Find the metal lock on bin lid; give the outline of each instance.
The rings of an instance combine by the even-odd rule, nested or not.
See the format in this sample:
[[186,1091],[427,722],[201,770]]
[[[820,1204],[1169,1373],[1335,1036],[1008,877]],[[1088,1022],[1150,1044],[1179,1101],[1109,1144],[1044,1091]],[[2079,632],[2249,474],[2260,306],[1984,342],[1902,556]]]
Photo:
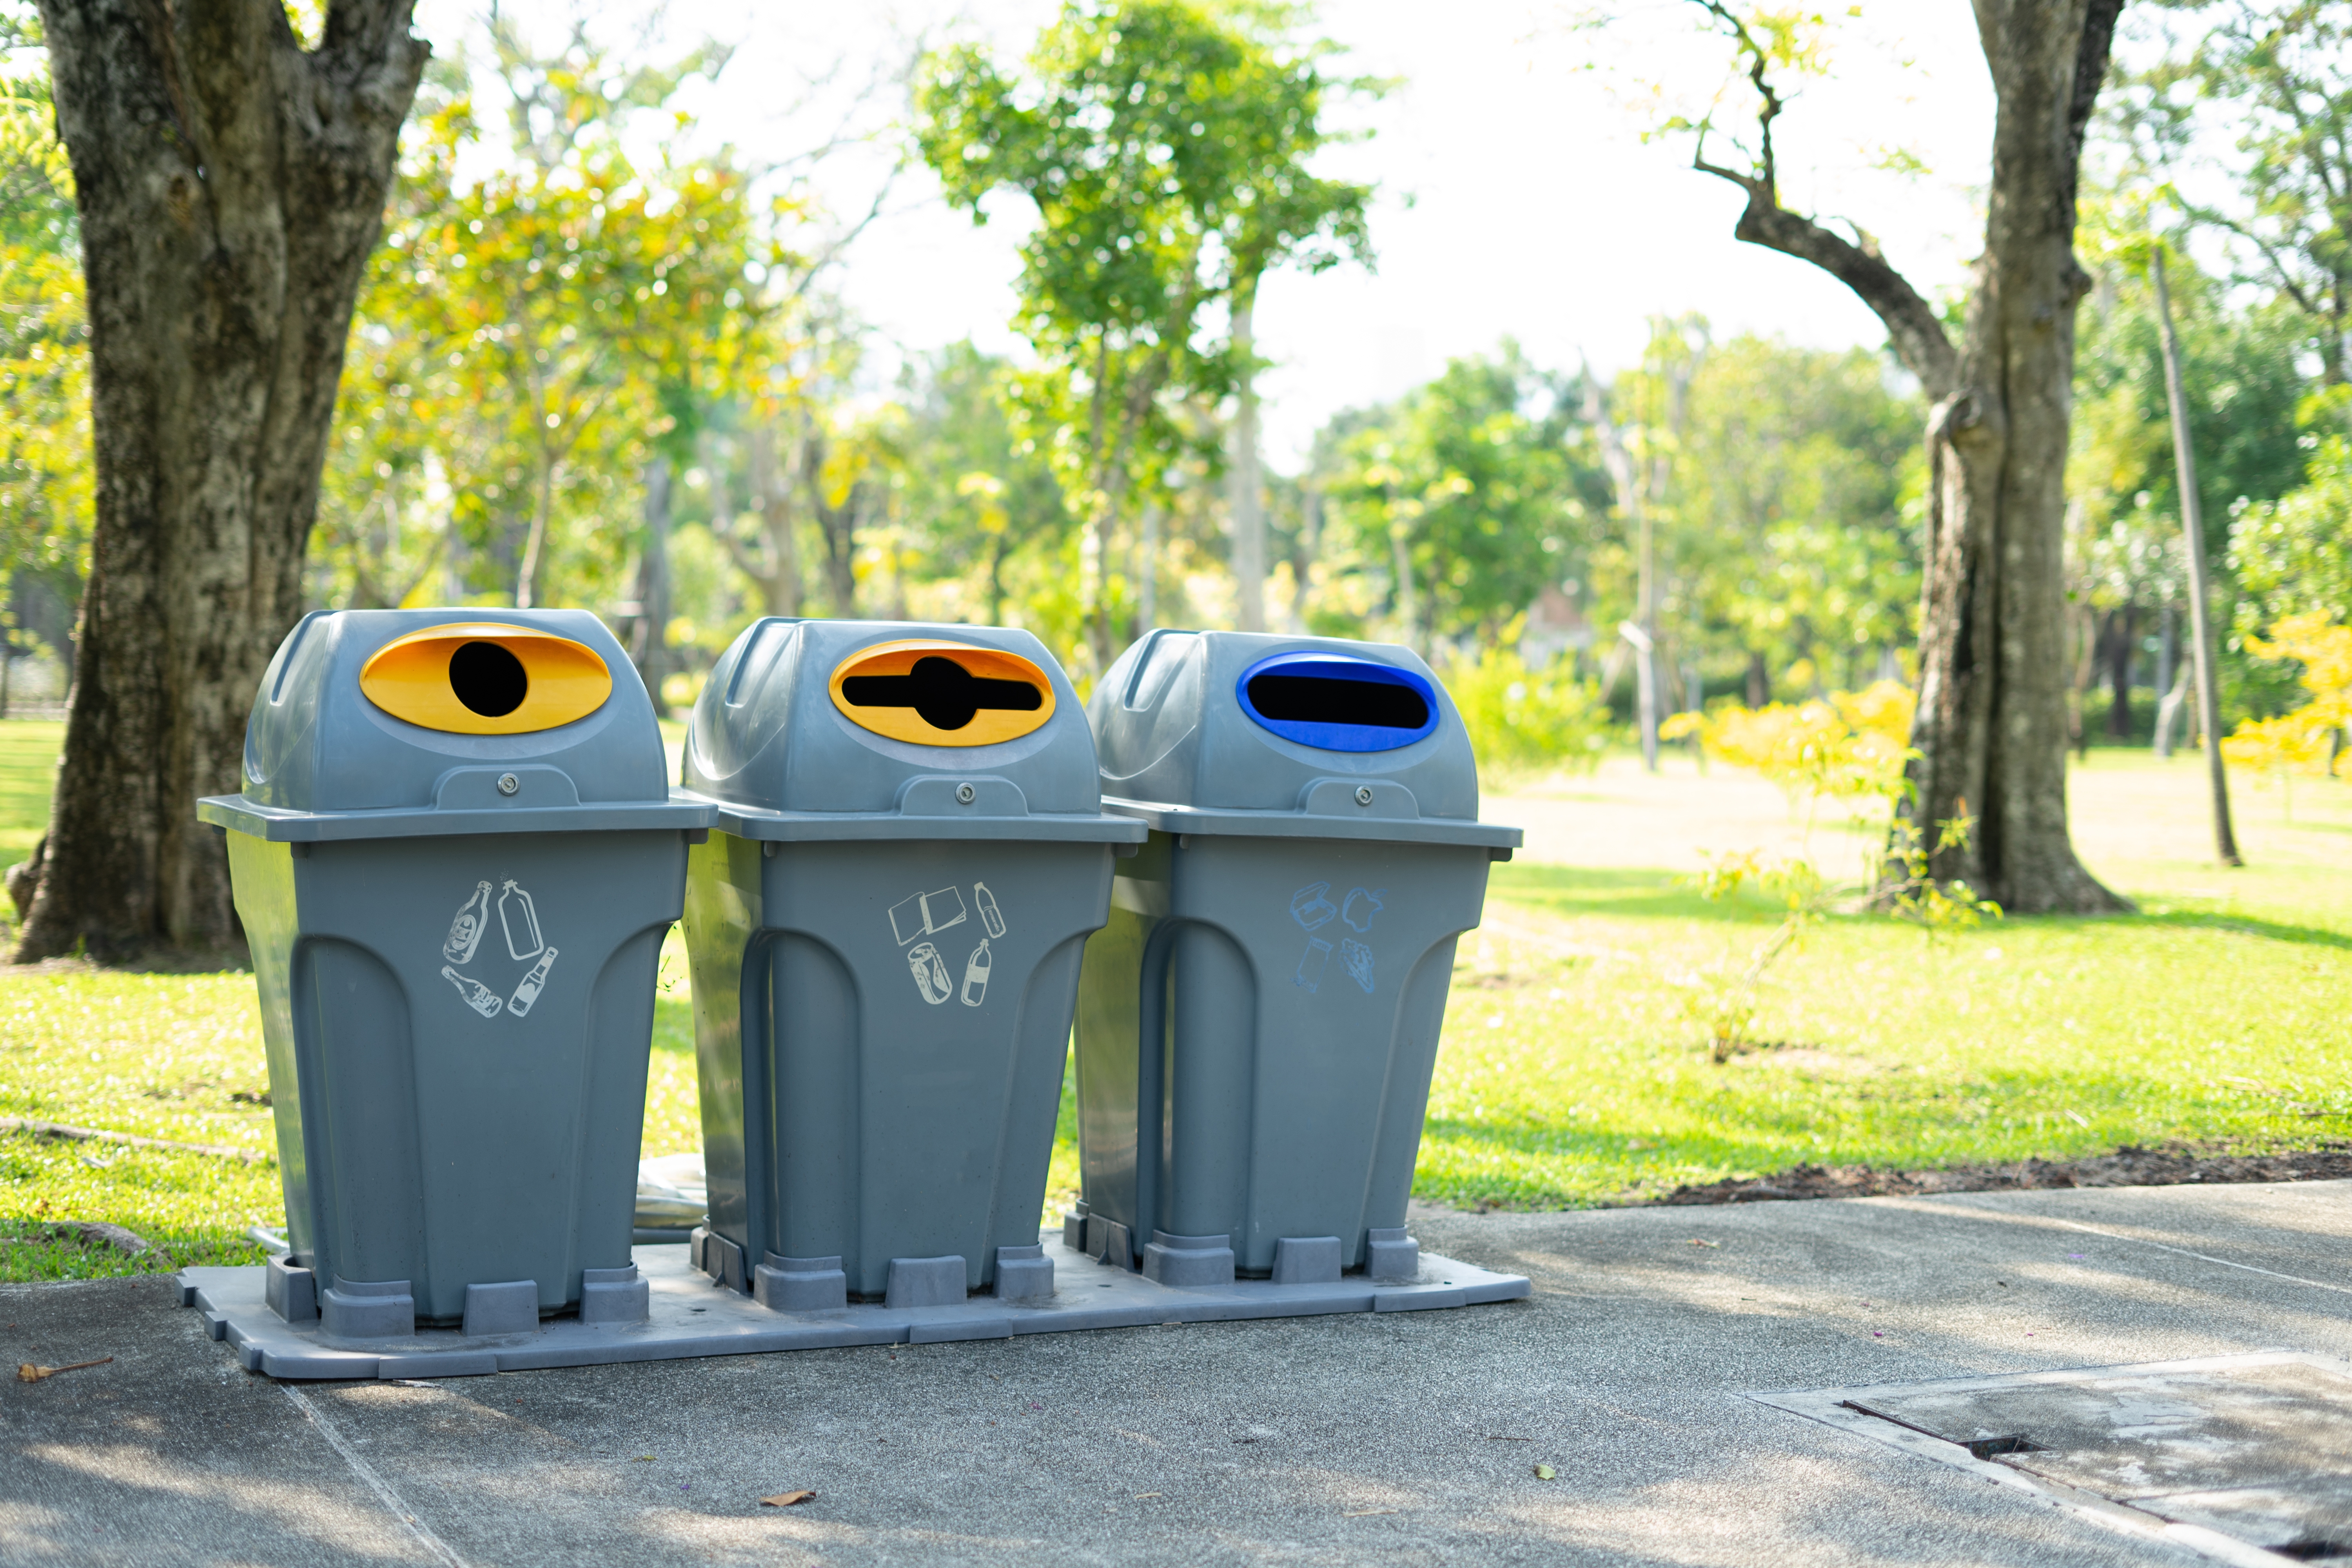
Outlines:
[[1105,794],[1112,805],[1164,830],[1366,835],[1509,847],[1519,841],[1517,830],[1479,823],[1475,757],[1457,710],[1428,666],[1410,649],[1395,645],[1232,632],[1162,630],[1136,643],[1108,671],[1089,704]]
[[1101,816],[1093,743],[1068,680],[1038,640],[1026,632],[997,627],[941,628],[902,623],[771,618],[754,624],[719,658],[696,709],[685,750],[684,778],[687,786],[722,804],[721,826],[742,836],[767,838],[829,836],[837,831],[875,832],[878,816],[904,819],[908,832],[936,833],[941,814],[1019,835],[1021,818],[1084,816],[1115,837],[1118,825]]
[[243,794],[203,803],[199,815],[220,826],[276,840],[569,828],[703,826],[711,820],[709,805],[673,794],[650,700],[624,651],[598,616],[583,610],[513,611],[489,622],[444,609],[315,612],[299,622],[269,664],[247,725]]

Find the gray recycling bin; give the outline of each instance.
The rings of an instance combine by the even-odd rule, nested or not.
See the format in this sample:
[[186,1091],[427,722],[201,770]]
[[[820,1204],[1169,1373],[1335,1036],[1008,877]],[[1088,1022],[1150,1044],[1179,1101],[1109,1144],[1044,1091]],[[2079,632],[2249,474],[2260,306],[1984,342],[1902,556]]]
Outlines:
[[316,612],[299,622],[271,661],[248,723],[242,795],[203,800],[200,818],[226,831],[234,889],[257,980],[292,1253],[271,1266],[271,1305],[293,1320],[318,1311],[329,1334],[399,1336],[425,1322],[484,1332],[536,1329],[541,1315],[576,1306],[590,1321],[643,1317],[647,1289],[630,1259],[635,1197],[659,947],[681,909],[688,838],[707,833],[713,808],[667,786],[664,746],[644,687],[613,635],[588,612],[421,610]]
[[957,1300],[984,1287],[1013,1299],[1053,1289],[1038,1232],[1083,943],[1105,921],[1114,850],[1141,842],[1141,825],[1101,811],[1091,735],[1068,680],[1034,637],[1000,628],[769,618],[746,630],[715,666],[691,721],[684,781],[720,804],[717,832],[692,854],[685,917],[695,999],[709,1219],[692,1245],[699,1267],[780,1310],[841,1307],[851,1295],[913,1307]]
[[1377,1278],[1412,1277],[1415,1262],[1404,1218],[1458,934],[1478,923],[1490,859],[1509,858],[1520,830],[1480,822],[1475,762],[1460,717],[1426,664],[1403,647],[1266,635],[1160,630],[1130,647],[1097,687],[1090,710],[1108,809],[1150,826],[1147,847],[1118,868],[1108,924],[1087,944],[1076,1030],[1084,1202],[1065,1226],[1070,1244],[1170,1284],[1218,1284],[1239,1273],[1305,1284],[1362,1267]]

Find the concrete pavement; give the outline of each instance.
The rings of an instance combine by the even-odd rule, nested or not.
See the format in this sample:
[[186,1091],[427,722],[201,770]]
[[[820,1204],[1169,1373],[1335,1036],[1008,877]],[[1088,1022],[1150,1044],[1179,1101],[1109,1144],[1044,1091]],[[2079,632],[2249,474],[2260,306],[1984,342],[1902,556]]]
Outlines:
[[[0,1288],[8,1359],[54,1364],[111,1353],[113,1363],[0,1391],[0,1562],[34,1563],[2191,1563],[2200,1558],[2115,1532],[2054,1504],[1742,1397],[1748,1391],[1919,1380],[2276,1349],[2352,1352],[2352,1182],[2038,1192],[1539,1215],[1416,1214],[1423,1247],[1535,1279],[1532,1300],[1451,1311],[1198,1325],[520,1373],[421,1384],[278,1384],[241,1371],[161,1279]],[[782,1510],[759,1498],[804,1487],[817,1497]]]

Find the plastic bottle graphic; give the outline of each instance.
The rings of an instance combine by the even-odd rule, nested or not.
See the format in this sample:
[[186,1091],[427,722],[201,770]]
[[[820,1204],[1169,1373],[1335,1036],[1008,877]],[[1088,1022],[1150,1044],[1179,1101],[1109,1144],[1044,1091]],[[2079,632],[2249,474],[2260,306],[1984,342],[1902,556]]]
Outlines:
[[941,957],[934,944],[924,942],[908,950],[908,958],[914,980],[926,1002],[935,1005],[944,1003],[953,993],[953,987]]
[[544,949],[538,962],[518,985],[507,1005],[510,1015],[517,1017],[527,1016],[541,994],[552,964],[560,951],[551,945]]
[[498,910],[510,954],[515,960],[527,960],[541,952],[545,944],[537,921],[532,896],[509,879],[503,885],[503,890],[498,901]]
[[504,1007],[503,1000],[480,983],[445,965],[439,973],[455,986],[467,1005],[485,1018],[495,1017]]
[[[982,1004],[992,964],[988,940],[984,939],[969,957],[963,980],[961,999],[964,1005],[976,1007]],[[986,908],[993,909],[992,903]]]
[[989,939],[1001,939],[1005,936],[1006,929],[1000,909],[991,891],[987,889],[984,883],[975,882],[973,886],[973,900]]
[[463,964],[470,962],[487,928],[490,904],[490,881],[483,880],[478,882],[475,892],[456,915],[442,951],[445,958],[454,964]]

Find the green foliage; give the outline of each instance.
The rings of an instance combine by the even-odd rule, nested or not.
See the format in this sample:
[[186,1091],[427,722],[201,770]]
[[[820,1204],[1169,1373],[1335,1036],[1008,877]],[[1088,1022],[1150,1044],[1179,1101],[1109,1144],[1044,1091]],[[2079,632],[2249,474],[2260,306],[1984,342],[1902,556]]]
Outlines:
[[1021,192],[1035,207],[1039,223],[1022,250],[1020,329],[1038,354],[1039,369],[1011,383],[1028,437],[1050,455],[1075,510],[1090,523],[1087,617],[1097,662],[1108,663],[1121,591],[1115,535],[1135,500],[1192,440],[1177,412],[1185,403],[1215,403],[1230,384],[1232,345],[1203,335],[1211,308],[1251,292],[1263,270],[1287,260],[1314,271],[1369,252],[1363,216],[1368,189],[1312,175],[1306,163],[1327,140],[1320,122],[1328,87],[1311,49],[1296,47],[1262,20],[1280,14],[1212,10],[1184,0],[1070,5],[1040,36],[1023,70],[1010,72],[978,47],[957,47],[928,59],[916,88],[917,143],[953,203],[986,222],[985,200],[1001,188]]
[[1542,379],[1510,342],[1493,357],[1454,360],[1439,377],[1386,407],[1343,416],[1347,427],[1323,479],[1327,506],[1327,587],[1320,608],[1343,623],[1370,621],[1406,643],[1428,648],[1440,639],[1491,644],[1546,583],[1563,574],[1582,508],[1573,494],[1560,414]]
[[355,605],[398,603],[423,589],[445,549],[461,556],[448,574],[469,596],[529,604],[612,593],[634,532],[609,525],[631,511],[640,466],[679,429],[678,414],[757,377],[765,348],[757,282],[782,256],[756,234],[745,175],[725,160],[637,163],[624,145],[629,109],[656,106],[680,73],[625,72],[578,44],[516,92],[509,157],[474,174],[488,145],[468,97],[449,94],[414,119],[404,153],[400,192],[361,296],[320,513],[321,563],[332,596]]
[[2241,635],[2291,615],[2320,610],[2352,620],[2352,439],[2332,433],[2319,437],[2311,457],[2307,482],[2275,500],[2252,502],[2236,510],[2229,533],[2228,563],[2243,595],[2236,609]]
[[1440,672],[1467,730],[1483,781],[1489,784],[1554,770],[1590,772],[1599,764],[1613,729],[1596,681],[1578,679],[1565,659],[1530,668],[1515,650],[1492,643],[1472,657],[1458,657],[1443,666]]
[[0,16],[0,570],[58,568],[78,576],[87,552],[94,501],[89,410],[89,359],[78,217],[66,152],[57,138],[46,67],[37,51],[37,30],[28,16]]
[[1666,497],[1666,565],[1671,581],[1661,608],[1688,640],[1710,653],[1759,655],[1774,672],[1804,661],[1853,677],[1854,664],[1914,637],[1920,572],[1918,529],[1903,515],[1902,487],[1916,458],[1923,414],[1916,398],[1894,392],[1885,355],[1860,348],[1838,353],[1805,349],[1750,335],[1711,347],[1690,384],[1685,429],[1669,455],[1673,473]]

